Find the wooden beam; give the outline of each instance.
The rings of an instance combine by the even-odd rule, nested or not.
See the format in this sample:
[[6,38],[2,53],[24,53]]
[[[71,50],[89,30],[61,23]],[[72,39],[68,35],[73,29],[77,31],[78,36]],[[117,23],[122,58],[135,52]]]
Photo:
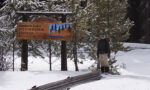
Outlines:
[[72,15],[72,12],[38,12],[24,11],[18,11],[15,13],[20,14],[24,14],[29,15],[27,14],[32,15]]
[[[66,41],[61,41],[61,71],[67,71],[67,52]],[[66,15],[62,15],[62,20],[60,21],[65,22],[66,22]]]
[[[26,40],[22,40],[22,44],[21,57],[21,71],[27,71],[28,69],[28,41]],[[23,15],[23,21],[27,21],[27,16]]]

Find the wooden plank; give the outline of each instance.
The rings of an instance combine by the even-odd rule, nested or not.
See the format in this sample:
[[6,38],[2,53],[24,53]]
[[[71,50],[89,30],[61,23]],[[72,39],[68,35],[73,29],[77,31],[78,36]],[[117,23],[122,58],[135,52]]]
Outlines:
[[58,81],[47,84],[37,87],[32,88],[31,90],[67,90],[67,88],[70,88],[74,86],[89,82],[96,80],[99,80],[101,78],[100,71],[96,71],[98,72],[94,72],[85,74],[72,77],[69,77],[63,80]]
[[72,15],[72,12],[39,12],[25,11],[18,11],[15,13],[20,14],[33,15]]

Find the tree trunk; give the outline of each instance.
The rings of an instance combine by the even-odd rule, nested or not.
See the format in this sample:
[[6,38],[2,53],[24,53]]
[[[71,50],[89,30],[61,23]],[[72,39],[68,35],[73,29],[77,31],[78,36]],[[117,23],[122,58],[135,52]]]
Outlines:
[[[73,31],[73,55],[75,68],[75,71],[79,71],[78,65],[78,61],[77,50],[77,27],[76,29],[77,23],[77,19],[74,19],[77,17],[74,15],[72,19],[74,21],[75,21],[73,25],[74,30]],[[85,3],[87,3],[87,0],[82,2],[81,0],[80,5],[81,7],[85,8]],[[72,3],[72,10],[75,10],[75,0],[73,0]],[[75,14],[77,13],[73,13]]]
[[76,40],[74,43],[74,54],[73,52],[74,58],[75,70],[75,71],[79,71],[78,67],[78,63],[76,62],[78,62],[77,55],[77,49]]
[[111,29],[109,28],[110,26],[109,27],[110,23],[110,17],[109,13],[110,9],[110,2],[111,1],[107,0],[107,5],[108,3],[107,8],[107,27],[109,31]]
[[[76,23],[74,29],[75,29],[74,32],[74,48],[73,49],[74,53],[73,51],[74,61],[75,67],[75,71],[79,71],[78,67],[78,63],[77,52],[77,36]],[[76,22],[77,24],[77,21]]]
[[[15,59],[15,40],[14,40],[12,45],[14,46],[12,46],[13,52],[13,72],[15,69],[14,65]],[[13,32],[13,39],[15,36],[15,32]]]
[[3,66],[4,62],[3,64],[4,59],[3,58],[3,47],[0,46],[0,71],[3,71],[3,67],[4,65]]

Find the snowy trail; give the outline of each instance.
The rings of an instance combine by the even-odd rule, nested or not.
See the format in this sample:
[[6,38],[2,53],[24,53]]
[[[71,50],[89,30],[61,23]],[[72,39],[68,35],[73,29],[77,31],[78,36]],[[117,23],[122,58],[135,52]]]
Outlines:
[[50,71],[52,72],[46,71],[28,71],[22,72],[18,71],[20,72],[0,72],[0,90],[27,90],[32,88],[30,87],[33,87],[35,85],[40,86],[38,85],[43,85],[48,83],[60,80],[67,78],[67,76],[73,76],[83,74],[87,72],[81,72],[67,71],[69,72],[63,71]]

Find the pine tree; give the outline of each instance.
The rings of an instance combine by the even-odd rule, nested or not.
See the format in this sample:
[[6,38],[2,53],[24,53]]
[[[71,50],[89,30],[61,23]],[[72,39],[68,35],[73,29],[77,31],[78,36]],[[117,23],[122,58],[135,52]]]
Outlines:
[[[71,0],[68,6],[70,10],[71,10],[73,14],[70,18],[71,18],[69,22],[73,23],[72,24],[73,38],[74,39],[70,42],[68,42],[68,45],[67,45],[69,49],[68,50],[69,54],[68,52],[68,57],[72,60],[74,61],[75,67],[75,71],[79,71],[78,64],[80,62],[81,62],[83,61],[79,61],[78,57],[79,58],[85,59],[84,52],[80,51],[79,50],[84,47],[84,43],[83,42],[86,35],[87,25],[86,26],[87,22],[86,24],[87,19],[86,15],[86,11],[84,11],[84,10],[80,5],[80,1]],[[69,48],[72,47],[74,48]]]
[[[2,33],[3,32],[7,33],[4,35],[6,36],[3,35],[3,38],[7,38],[4,40],[9,42],[6,43],[11,46],[7,46],[7,47],[5,45],[5,48],[9,47],[12,48],[12,44],[13,45],[15,45],[15,47],[13,46],[16,50],[19,50],[20,49],[21,43],[20,45],[20,41],[16,40],[16,32],[17,22],[22,22],[22,19],[23,17],[15,13],[18,11],[48,11],[48,7],[46,3],[44,2],[39,2],[36,0],[13,0],[15,2],[11,2],[12,0],[6,0],[4,4],[5,4],[0,10],[0,11],[2,14],[0,19],[0,23],[3,23],[1,24],[2,28],[0,29]],[[40,45],[41,44],[37,41],[28,41],[29,43],[29,51],[30,51],[29,55],[38,56],[36,55],[41,56],[42,56],[42,54],[39,49]],[[31,21],[38,16],[29,16],[28,18],[27,16],[27,21]],[[17,56],[18,54],[20,57],[20,51],[18,51],[18,52]],[[3,46],[5,44],[1,42]],[[1,41],[3,41],[2,39],[1,37]],[[10,35],[7,34],[8,32]],[[9,50],[11,50],[10,48]]]
[[124,46],[123,48],[123,42],[127,40],[129,36],[129,28],[134,24],[130,22],[130,20],[125,18],[126,14],[127,0],[125,0],[121,2],[118,0],[90,0],[90,4],[88,5],[87,14],[89,18],[90,28],[89,26],[90,39],[89,39],[91,43],[89,43],[89,48],[86,49],[89,50],[90,50],[89,56],[96,59],[96,54],[93,54],[96,52],[96,48],[97,42],[99,38],[100,33],[104,32],[110,40],[111,42],[111,51],[116,54],[118,51],[123,50],[123,51],[126,50]]
[[[125,48],[123,46],[123,42],[128,39],[129,34],[129,30],[132,25],[132,24],[129,19],[127,19],[125,18],[126,12],[127,2],[126,0],[121,2],[118,0],[119,1],[113,0],[89,0],[84,8],[80,7],[80,2],[78,1],[74,1],[72,0],[71,2],[73,14],[71,22],[73,23],[73,41],[70,43],[69,43],[73,48],[74,49],[69,49],[69,54],[68,56],[72,59],[74,59],[76,70],[78,70],[77,67],[78,57],[85,59],[86,58],[84,52],[88,52],[88,57],[90,57],[93,61],[93,59],[96,60],[96,50],[97,42],[99,38],[100,33],[102,32],[106,33],[107,37],[110,38],[111,42],[111,49],[115,54],[120,50],[125,50]],[[78,51],[82,48],[84,50],[80,51]]]

